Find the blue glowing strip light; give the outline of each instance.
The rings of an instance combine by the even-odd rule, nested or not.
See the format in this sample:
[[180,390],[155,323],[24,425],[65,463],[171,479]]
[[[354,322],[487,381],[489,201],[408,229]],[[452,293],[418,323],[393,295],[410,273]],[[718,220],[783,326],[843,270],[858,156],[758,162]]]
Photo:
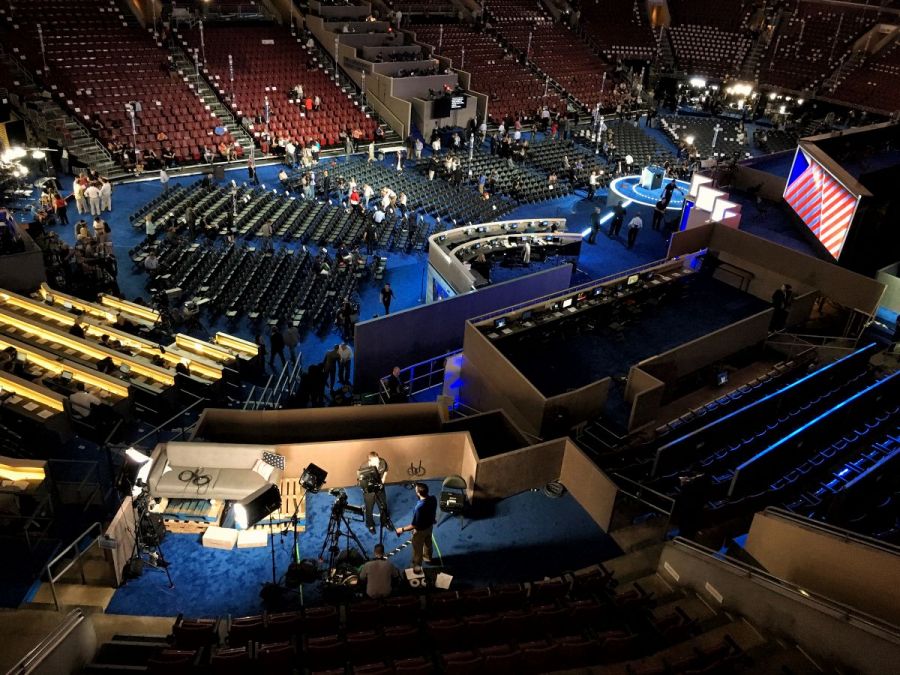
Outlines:
[[709,423],[662,446],[657,450],[652,473],[655,477],[659,463],[660,456],[668,447],[683,443],[687,439],[709,431],[712,427],[716,426],[737,415],[745,413],[755,407],[761,405],[766,401],[782,395],[812,378],[819,377],[824,373],[848,360],[858,356],[863,352],[872,351],[877,347],[876,343],[871,343],[865,347],[825,366],[789,384],[784,387]]
[[738,478],[741,471],[768,454],[773,452],[800,434],[841,409],[865,396],[875,389],[884,386],[900,377],[900,370],[871,385],[865,389],[839,403],[827,411],[801,426],[777,442],[758,453],[737,467],[734,473],[727,496],[732,496]]

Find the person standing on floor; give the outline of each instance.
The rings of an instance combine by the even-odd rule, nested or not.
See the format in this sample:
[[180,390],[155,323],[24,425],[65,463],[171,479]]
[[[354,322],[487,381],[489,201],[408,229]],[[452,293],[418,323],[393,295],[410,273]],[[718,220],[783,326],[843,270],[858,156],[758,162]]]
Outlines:
[[282,366],[286,365],[287,362],[284,353],[284,347],[285,345],[283,337],[277,325],[273,325],[270,334],[270,345],[269,364],[274,373],[275,367],[275,356],[277,355],[281,358]]
[[628,224],[627,241],[627,248],[632,250],[638,234],[643,225],[642,220],[639,215],[635,215]]
[[84,189],[84,196],[88,203],[90,208],[90,212],[92,216],[97,216],[101,215],[100,200],[100,190],[93,182]]
[[85,186],[80,176],[73,181],[73,194],[75,201],[77,210],[79,214],[83,214],[87,210],[87,206],[84,194]]
[[52,197],[52,204],[59,224],[68,225],[69,223],[67,215],[67,207],[66,200],[59,192],[55,192]]
[[105,178],[101,178],[100,193],[101,211],[107,211],[111,212],[112,208],[111,203],[112,186],[109,180]]
[[388,463],[373,450],[368,455],[366,463],[360,466],[358,476],[373,468],[377,473],[377,481],[370,482],[367,487],[363,487],[363,493],[365,509],[364,515],[366,526],[370,533],[374,534],[376,530],[374,516],[374,506],[378,504],[381,523],[390,522],[384,486],[388,469]]
[[161,167],[159,174],[159,179],[161,186],[162,184],[163,193],[167,193],[168,189],[169,181],[169,176],[165,169]]
[[435,497],[429,494],[429,489],[426,483],[415,483],[415,490],[418,500],[414,508],[412,520],[410,524],[396,529],[396,535],[400,535],[404,532],[412,531],[412,559],[414,571],[420,574],[422,562],[432,562],[432,539],[433,527],[436,521],[437,501]]
[[661,227],[666,208],[666,202],[662,199],[655,204],[652,220],[652,229],[655,231],[659,231]]
[[610,223],[609,237],[613,238],[617,238],[623,225],[626,212],[625,208],[618,202],[613,208],[613,217]]
[[338,348],[338,354],[339,358],[338,367],[338,382],[342,384],[350,385],[350,374],[353,352],[351,348],[346,342],[342,342]]
[[341,345],[337,344],[326,353],[323,362],[323,369],[329,386],[329,390],[333,391],[335,387],[335,383],[337,372],[337,366],[340,359],[339,350]]
[[596,206],[593,213],[591,216],[591,231],[587,240],[589,244],[596,244],[596,237],[599,231],[601,224],[601,208]]
[[782,284],[772,295],[773,315],[769,326],[770,331],[775,331],[784,329],[786,325],[793,299],[793,292],[791,284]]
[[302,359],[302,354],[297,352],[297,348],[300,342],[300,337],[296,324],[289,324],[282,332],[283,341],[288,352],[288,358],[292,361],[296,362]]
[[384,307],[386,315],[389,315],[391,302],[396,297],[389,283],[385,283],[380,292],[380,296],[381,302]]

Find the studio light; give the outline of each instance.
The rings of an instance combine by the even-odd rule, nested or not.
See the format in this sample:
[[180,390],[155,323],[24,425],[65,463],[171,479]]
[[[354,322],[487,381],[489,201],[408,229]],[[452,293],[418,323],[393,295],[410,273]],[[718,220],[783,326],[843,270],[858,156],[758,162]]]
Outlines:
[[689,84],[693,87],[698,88],[704,88],[706,85],[706,80],[698,77],[694,77],[689,80]]
[[151,457],[130,446],[124,453],[126,461],[123,466],[120,481],[120,489],[124,492],[130,492],[133,497],[138,497],[146,485],[153,463]]
[[44,151],[35,149],[31,153],[31,157],[36,160],[41,160],[45,158],[46,158],[46,153]]
[[233,506],[235,523],[243,530],[252,527],[275,511],[280,509],[281,503],[280,491],[276,485],[267,483]]
[[689,145],[693,145],[695,139],[694,136],[690,135],[685,137],[685,142]]
[[300,484],[307,492],[318,493],[324,484],[327,476],[327,472],[311,462],[304,470],[300,478]]

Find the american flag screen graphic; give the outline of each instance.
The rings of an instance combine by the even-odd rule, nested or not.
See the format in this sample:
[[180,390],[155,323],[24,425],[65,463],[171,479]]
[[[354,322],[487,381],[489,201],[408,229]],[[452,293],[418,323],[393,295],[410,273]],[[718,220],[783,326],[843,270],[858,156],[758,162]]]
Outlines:
[[785,199],[822,244],[835,259],[839,259],[854,217],[858,203],[858,198],[834,178],[814,159],[804,152],[802,148],[798,148],[793,163],[784,194]]

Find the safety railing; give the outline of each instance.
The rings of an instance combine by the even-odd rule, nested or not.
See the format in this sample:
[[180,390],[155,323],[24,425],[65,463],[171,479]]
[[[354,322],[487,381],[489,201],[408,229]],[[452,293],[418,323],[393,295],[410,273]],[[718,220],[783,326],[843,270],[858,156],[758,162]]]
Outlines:
[[[408,389],[408,395],[412,396],[437,386],[443,383],[447,360],[461,352],[461,350],[455,350],[414,364],[401,369],[399,379]],[[381,378],[379,387],[382,404],[390,401],[390,392],[388,386],[390,375]]]
[[718,563],[747,578],[757,580],[784,593],[792,596],[804,603],[818,606],[819,609],[847,622],[881,634],[882,636],[895,642],[900,642],[900,627],[840,602],[807,589],[787,580],[777,577],[749,564],[727,556],[722,556],[718,552],[682,537],[675,537],[671,542],[678,547],[684,549],[697,556],[713,559]]
[[496,317],[505,315],[523,308],[547,302],[553,299],[576,294],[581,291],[589,289],[617,279],[626,279],[631,276],[665,264],[692,257],[702,254],[705,250],[669,259],[664,258],[650,262],[622,271],[611,274],[591,281],[549,294],[524,301],[471,318],[468,321],[474,324],[482,322]]
[[[84,571],[83,558],[97,542],[102,535],[102,527],[99,522],[95,522],[83,532],[70,544],[62,549],[45,567],[45,573],[46,579],[50,586],[51,592],[56,610],[60,611],[60,604],[55,584],[77,564],[79,568],[80,577],[83,584],[87,582]],[[54,567],[63,560],[65,564],[59,571],[55,571]]]
[[[296,391],[302,372],[302,356],[294,360],[285,363],[276,376],[269,376],[265,386],[260,388],[252,387],[243,406],[243,410],[277,409],[281,407],[284,400],[289,399]],[[258,395],[254,397],[258,390]]]
[[881,540],[866,536],[850,530],[827,523],[810,519],[779,507],[765,507],[764,513],[774,516],[805,528],[833,536],[843,540],[857,542],[883,551],[895,555],[900,555],[900,546]]
[[814,347],[819,350],[831,350],[844,353],[856,351],[859,341],[859,337],[851,337],[816,335],[781,332],[777,332],[770,335],[766,342],[766,346],[781,347]]
[[[159,442],[159,435],[163,429],[180,418],[187,414],[200,405],[208,401],[206,398],[199,397],[192,403],[173,416],[166,420],[143,436],[130,444],[133,446],[141,446],[149,438],[155,435],[154,445]],[[177,440],[186,434],[191,425],[182,424],[181,429],[173,436],[166,440]]]
[[79,608],[75,608],[68,613],[61,623],[57,626],[15,664],[7,671],[7,675],[25,675],[34,671],[41,662],[55,651],[57,647],[61,644],[87,619],[83,611]]

